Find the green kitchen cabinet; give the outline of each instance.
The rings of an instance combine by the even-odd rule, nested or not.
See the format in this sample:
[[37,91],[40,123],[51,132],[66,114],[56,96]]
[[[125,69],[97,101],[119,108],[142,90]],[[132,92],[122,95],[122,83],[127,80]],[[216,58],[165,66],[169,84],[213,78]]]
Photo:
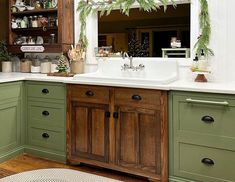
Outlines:
[[55,160],[63,161],[64,162],[66,158],[66,125],[66,93],[65,84],[45,82],[27,81],[26,84],[26,93],[27,113],[26,111],[27,119],[27,131],[25,152],[33,154],[39,156]]
[[23,83],[21,82],[15,82],[11,83],[4,83],[0,84],[0,139],[0,162],[5,160],[11,158],[11,157],[23,152],[23,148],[22,146],[24,142],[24,129],[23,114],[22,109],[23,99]]
[[234,121],[235,115],[235,96],[231,95],[202,93],[182,92],[173,91],[169,95],[169,129],[170,137],[169,135],[170,163],[170,181],[174,182],[185,181],[222,182],[231,182],[235,181],[235,175],[234,171],[235,167],[235,125]]

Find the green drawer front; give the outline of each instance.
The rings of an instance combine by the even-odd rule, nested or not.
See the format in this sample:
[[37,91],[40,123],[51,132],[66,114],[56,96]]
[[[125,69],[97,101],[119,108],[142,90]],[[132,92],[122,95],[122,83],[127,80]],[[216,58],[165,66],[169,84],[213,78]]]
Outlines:
[[13,98],[17,98],[21,96],[21,82],[16,82],[18,83],[10,83],[4,84],[0,84],[0,98],[1,102],[3,100],[7,100]]
[[28,83],[27,86],[27,93],[28,97],[42,98],[47,99],[65,99],[65,89],[64,85],[56,85],[52,83],[43,84],[35,83]]
[[227,101],[230,105],[226,106],[216,104],[196,103],[191,103],[186,101],[186,99],[191,97],[183,96],[176,96],[174,99],[174,106],[173,104],[174,112],[174,116],[173,114],[175,128],[180,132],[188,132],[209,135],[217,135],[225,137],[235,137],[235,124],[234,120],[235,116],[235,109],[234,100],[230,100],[226,98],[222,99],[211,98],[193,97],[191,98],[193,99],[205,101],[211,101],[222,102]]
[[[194,145],[182,143],[179,143],[179,155],[175,152],[175,167],[176,175],[187,178],[207,182],[229,182],[227,181],[235,182],[235,175],[234,171],[235,167],[235,151],[223,150],[218,149],[214,148],[210,148]],[[213,159],[214,164],[211,163]],[[202,159],[204,162],[203,164]]]
[[28,130],[28,139],[29,145],[31,145],[46,148],[54,150],[65,151],[65,136],[63,131],[62,130],[54,131],[46,129],[34,127],[30,127]]
[[60,104],[45,103],[37,102],[30,102],[32,101],[28,102],[28,109],[29,123],[30,125],[49,126],[53,126],[65,128],[65,106]]

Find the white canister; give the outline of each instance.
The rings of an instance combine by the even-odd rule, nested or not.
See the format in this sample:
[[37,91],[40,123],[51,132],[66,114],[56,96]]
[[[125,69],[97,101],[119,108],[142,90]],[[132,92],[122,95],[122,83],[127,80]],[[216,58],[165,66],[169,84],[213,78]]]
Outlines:
[[39,66],[35,66],[31,65],[31,73],[40,73],[41,71],[41,67]]
[[42,62],[40,67],[41,73],[46,73],[44,74],[49,73],[50,73],[51,69],[51,62]]
[[7,73],[12,72],[12,62],[10,61],[2,61],[2,72]]

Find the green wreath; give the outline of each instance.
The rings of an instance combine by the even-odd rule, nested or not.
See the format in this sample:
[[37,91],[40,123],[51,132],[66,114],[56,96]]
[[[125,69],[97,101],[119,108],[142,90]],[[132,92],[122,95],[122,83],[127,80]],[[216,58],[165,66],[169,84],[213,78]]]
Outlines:
[[[129,11],[133,4],[136,2],[140,5],[138,6],[145,11],[156,11],[158,10],[160,5],[164,5],[164,10],[166,10],[169,3],[173,3],[173,7],[174,5],[176,8],[176,3],[172,0],[160,0],[158,1],[162,3],[161,4],[157,4],[155,0],[114,0],[116,1],[110,0],[102,0],[98,1],[90,0],[81,0],[78,4],[77,10],[79,13],[80,27],[81,25],[80,30],[79,41],[83,48],[86,49],[88,45],[88,41],[85,33],[86,25],[86,18],[92,13],[99,11],[101,16],[105,15],[109,15],[112,10],[116,9],[120,9],[120,11],[124,14],[128,16],[129,15]],[[201,51],[202,50],[203,50],[206,56],[213,55],[214,55],[213,51],[208,47],[210,41],[211,31],[211,27],[209,14],[208,9],[208,4],[207,0],[199,0],[200,2],[201,11],[199,14],[199,26],[201,31],[201,35],[199,35],[198,40],[193,48],[196,49],[196,54],[200,55]]]

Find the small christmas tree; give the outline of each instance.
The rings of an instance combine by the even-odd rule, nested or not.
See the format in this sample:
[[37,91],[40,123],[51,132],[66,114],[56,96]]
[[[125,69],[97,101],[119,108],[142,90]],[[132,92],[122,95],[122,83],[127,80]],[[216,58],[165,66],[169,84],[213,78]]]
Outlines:
[[58,63],[56,70],[57,68],[58,72],[61,72],[59,73],[63,72],[67,72],[68,68],[68,66],[67,62],[68,62],[66,57],[62,54],[61,54],[59,58],[59,65]]

